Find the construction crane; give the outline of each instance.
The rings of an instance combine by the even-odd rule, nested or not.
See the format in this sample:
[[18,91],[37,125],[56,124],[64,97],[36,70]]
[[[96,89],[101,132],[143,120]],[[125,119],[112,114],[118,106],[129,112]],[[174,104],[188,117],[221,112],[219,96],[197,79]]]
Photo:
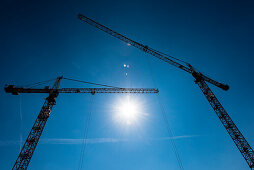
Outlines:
[[[254,169],[254,152],[249,144],[228,114],[211,90],[208,86],[206,82],[208,82],[224,90],[228,90],[229,86],[221,83],[210,78],[206,76],[200,72],[195,70],[191,65],[176,58],[165,54],[151,48],[147,46],[132,40],[123,35],[122,35],[99,23],[81,14],[78,14],[78,18],[82,21],[87,23],[94,27],[95,27],[107,33],[112,36],[121,40],[129,45],[133,46],[137,48],[146,53],[150,54],[155,57],[178,68],[191,74],[194,78],[196,83],[200,88],[214,110],[225,128],[244,158],[251,169]],[[179,62],[185,63],[181,65]]]
[[58,77],[52,88],[50,88],[47,86],[43,89],[24,88],[11,85],[5,87],[5,92],[8,93],[12,93],[13,95],[17,95],[20,93],[48,93],[49,95],[46,99],[38,116],[25,142],[13,167],[12,169],[15,170],[23,170],[27,169],[30,161],[34,152],[41,135],[48,119],[53,107],[56,103],[55,99],[59,94],[60,93],[90,93],[93,95],[96,93],[159,93],[158,89],[146,88],[119,88],[115,87],[109,88],[63,88],[59,89],[60,82],[63,77]]

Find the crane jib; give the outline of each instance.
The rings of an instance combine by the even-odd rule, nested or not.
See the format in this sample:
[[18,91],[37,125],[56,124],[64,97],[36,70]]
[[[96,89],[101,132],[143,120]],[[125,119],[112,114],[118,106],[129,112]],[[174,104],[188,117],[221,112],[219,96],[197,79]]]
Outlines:
[[159,91],[158,89],[150,88],[67,88],[53,89],[45,88],[41,89],[27,88],[23,88],[21,87],[17,88],[13,85],[8,85],[10,86],[5,87],[5,92],[8,93],[12,93],[13,95],[17,95],[20,93],[52,93],[56,94],[61,93],[158,93]]
[[[191,68],[185,66],[163,55],[149,47],[140,43],[134,41],[130,39],[125,36],[120,34],[113,30],[91,19],[81,14],[78,14],[78,18],[82,21],[83,21],[105,32],[112,36],[121,40],[141,50],[154,56],[159,59],[185,71],[189,73],[193,73],[192,72]],[[199,75],[206,81],[224,90],[228,90],[229,88],[229,86],[222,83],[220,83],[202,74]]]

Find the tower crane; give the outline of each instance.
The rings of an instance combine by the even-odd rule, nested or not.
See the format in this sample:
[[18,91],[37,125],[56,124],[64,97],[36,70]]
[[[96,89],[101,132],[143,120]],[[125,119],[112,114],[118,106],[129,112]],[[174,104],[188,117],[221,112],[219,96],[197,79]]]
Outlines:
[[178,68],[191,74],[194,78],[196,83],[200,88],[203,93],[214,110],[225,128],[244,158],[251,169],[254,169],[254,151],[228,114],[214,94],[209,87],[206,82],[210,83],[224,90],[228,90],[229,86],[214,80],[206,76],[200,72],[195,70],[190,64],[184,62],[183,61],[184,65],[179,63],[180,60],[174,57],[165,54],[140,43],[132,40],[129,38],[91,19],[81,14],[78,14],[78,18],[82,21],[87,23],[92,26],[105,32],[112,36],[121,40],[129,45],[133,46],[139,49],[144,52],[149,54],[161,60]]
[[93,95],[96,93],[158,93],[159,91],[158,89],[146,88],[120,88],[109,86],[113,88],[59,88],[60,82],[63,77],[58,77],[55,82],[52,88],[46,87],[42,89],[28,88],[17,87],[14,85],[9,85],[5,87],[5,92],[10,93],[14,95],[18,95],[20,93],[48,93],[49,95],[45,100],[45,101],[40,112],[24,144],[14,165],[12,169],[15,170],[26,170],[28,166],[36,147],[48,119],[53,107],[56,103],[55,98],[61,93],[90,93]]

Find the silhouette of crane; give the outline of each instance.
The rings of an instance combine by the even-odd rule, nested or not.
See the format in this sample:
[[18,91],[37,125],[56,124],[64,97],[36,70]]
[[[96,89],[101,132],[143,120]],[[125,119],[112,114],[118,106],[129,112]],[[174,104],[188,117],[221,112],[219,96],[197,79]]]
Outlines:
[[[191,74],[194,78],[196,83],[200,88],[203,93],[214,110],[225,128],[239,150],[251,169],[254,169],[254,152],[249,144],[235,124],[221,104],[216,97],[209,87],[206,82],[208,82],[224,90],[228,90],[229,86],[221,83],[212,79],[197,71],[188,63],[153,49],[149,47],[138,42],[134,41],[99,23],[81,14],[78,14],[78,18],[82,21],[87,23],[94,27],[103,31],[114,37],[119,39],[130,45],[135,47],[146,53],[150,54],[155,57],[176,67]],[[180,64],[180,62],[183,63],[184,64]]]
[[[90,93],[93,95],[96,93],[159,93],[158,89],[146,88],[120,88],[109,86],[107,86],[112,88],[63,88],[59,89],[60,82],[63,77],[58,77],[55,82],[52,88],[46,87],[42,89],[29,88],[17,87],[13,85],[8,85],[10,86],[5,87],[5,92],[14,94],[12,95],[17,95],[20,93],[47,93],[50,95],[46,99],[38,116],[25,142],[13,167],[12,169],[15,170],[27,169],[38,142],[45,126],[53,107],[56,103],[55,98],[61,93]],[[92,84],[96,83],[89,83]],[[64,78],[67,79],[69,78]]]

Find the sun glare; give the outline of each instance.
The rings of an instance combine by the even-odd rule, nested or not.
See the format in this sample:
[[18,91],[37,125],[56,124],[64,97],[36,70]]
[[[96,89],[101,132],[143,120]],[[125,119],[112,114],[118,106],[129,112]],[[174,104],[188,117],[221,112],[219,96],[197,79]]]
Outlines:
[[141,111],[139,103],[131,98],[132,97],[128,96],[125,98],[120,100],[116,103],[115,112],[115,119],[118,123],[119,122],[124,125],[130,125],[135,124],[138,122],[142,112]]
[[123,119],[130,123],[136,119],[137,115],[137,106],[135,105],[136,104],[130,101],[126,101],[128,102],[122,104],[122,106],[120,106],[119,111],[119,113],[122,118]]

